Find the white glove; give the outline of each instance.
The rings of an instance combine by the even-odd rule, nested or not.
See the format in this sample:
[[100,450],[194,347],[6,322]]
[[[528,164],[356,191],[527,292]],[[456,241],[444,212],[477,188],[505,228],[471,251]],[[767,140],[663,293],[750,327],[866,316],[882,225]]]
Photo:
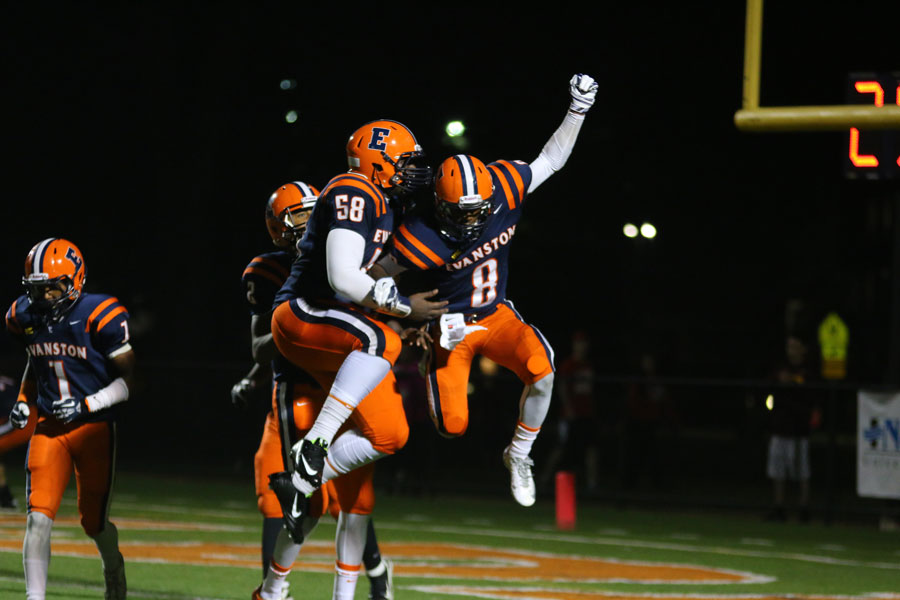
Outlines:
[[577,113],[582,114],[586,113],[594,103],[596,95],[598,89],[598,85],[593,78],[585,74],[575,74],[571,79],[569,83],[570,94],[572,98],[570,106],[570,110]]
[[393,314],[400,316],[405,316],[409,314],[411,310],[410,306],[403,302],[403,298],[401,297],[394,281],[391,277],[384,277],[377,280],[374,285],[372,291],[374,302],[382,309]]
[[461,342],[467,334],[479,330],[486,330],[485,327],[476,325],[470,326],[466,326],[463,314],[459,313],[450,313],[441,315],[440,323],[441,334],[439,344],[444,348],[448,350],[453,350],[457,344]]
[[30,409],[26,402],[22,401],[17,401],[14,406],[9,415],[9,421],[16,429],[23,429],[27,424],[30,413]]
[[70,397],[68,398],[62,398],[53,402],[52,407],[52,411],[55,418],[63,423],[70,423],[80,418],[84,415],[90,412],[83,398],[79,399]]

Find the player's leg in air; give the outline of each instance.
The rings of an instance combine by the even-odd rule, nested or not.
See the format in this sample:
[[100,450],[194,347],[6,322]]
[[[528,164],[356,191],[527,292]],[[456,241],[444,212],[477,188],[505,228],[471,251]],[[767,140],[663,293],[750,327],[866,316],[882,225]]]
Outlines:
[[472,361],[476,355],[481,354],[515,373],[525,386],[518,404],[518,421],[510,443],[503,452],[502,461],[510,473],[510,489],[515,500],[524,507],[533,505],[536,497],[531,450],[549,410],[554,377],[553,352],[546,340],[536,328],[525,323],[508,304],[501,304],[495,312],[477,323],[483,328],[467,334],[464,339],[450,351],[436,344],[433,348],[427,380],[427,391],[431,415],[439,433],[445,437],[456,437],[464,434],[468,424],[468,407],[467,384]]
[[[308,499],[293,486],[290,471],[272,474],[270,484],[280,503],[285,526],[278,534],[269,569],[264,581],[252,596],[261,600],[280,599],[287,577],[304,541],[314,529],[323,513],[337,502],[353,515],[366,515],[366,520],[355,516],[346,517],[338,530],[338,568],[342,572],[356,566],[356,575],[352,577],[354,590],[360,564],[365,564],[373,598],[392,598],[392,565],[381,557],[369,515],[374,502],[372,487],[373,461],[394,452],[405,443],[408,433],[402,401],[393,384],[393,376],[389,373],[388,378],[376,388],[376,392],[364,399],[352,420],[335,439],[323,468],[323,494],[319,490]],[[282,429],[282,437],[285,447],[306,432],[315,414],[304,413],[298,418],[297,402],[292,402],[295,427],[288,438]],[[348,584],[339,585],[336,577],[335,594],[345,594]],[[289,465],[302,458],[293,452],[283,461]],[[361,560],[356,560],[357,546],[362,549]],[[349,427],[358,423],[364,431]],[[360,544],[360,524],[364,525]],[[322,404],[311,403],[316,409]],[[279,408],[280,416],[285,409]]]

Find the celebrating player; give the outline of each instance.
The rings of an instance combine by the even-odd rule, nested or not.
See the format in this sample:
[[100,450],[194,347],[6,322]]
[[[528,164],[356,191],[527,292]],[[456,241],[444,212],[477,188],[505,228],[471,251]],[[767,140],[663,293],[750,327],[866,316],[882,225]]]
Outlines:
[[591,77],[579,74],[570,78],[570,105],[564,120],[532,163],[502,160],[486,165],[474,156],[459,155],[448,158],[439,166],[435,179],[435,204],[433,212],[425,216],[411,216],[396,230],[391,255],[378,263],[389,276],[409,269],[418,271],[422,287],[438,290],[437,298],[449,300],[448,312],[435,323],[430,338],[440,341],[431,350],[427,378],[427,393],[432,419],[441,434],[448,437],[462,436],[468,425],[467,383],[473,358],[478,353],[513,371],[525,386],[519,405],[519,419],[511,442],[503,453],[503,461],[511,475],[511,491],[516,501],[527,507],[536,501],[530,452],[549,408],[554,376],[553,351],[541,333],[522,319],[506,296],[509,251],[526,196],[564,165],[571,153],[586,114],[596,98],[597,85]]
[[47,238],[33,247],[25,260],[24,294],[14,301],[5,316],[8,331],[23,343],[29,358],[16,403],[8,420],[17,428],[26,427],[34,403],[39,414],[35,431],[30,441],[27,462],[27,517],[23,553],[26,593],[30,600],[45,598],[50,556],[51,527],[74,467],[76,473],[78,508],[84,532],[94,540],[102,560],[107,599],[117,600],[126,598],[125,562],[119,550],[117,528],[107,519],[115,465],[117,405],[128,399],[135,359],[129,340],[128,313],[115,297],[84,292],[85,264],[81,251],[71,242],[58,238]]
[[[277,295],[272,324],[273,339],[282,355],[311,374],[330,392],[312,428],[294,448],[294,485],[305,498],[321,485],[326,454],[338,430],[353,413],[370,446],[355,456],[355,467],[396,451],[406,442],[408,430],[399,394],[387,388],[385,401],[360,403],[389,377],[402,345],[399,335],[385,323],[371,314],[372,310],[391,316],[423,320],[444,313],[444,302],[430,302],[433,290],[402,297],[390,276],[376,281],[365,272],[380,255],[394,228],[395,210],[402,209],[403,196],[430,186],[431,168],[418,165],[425,155],[410,129],[395,121],[381,120],[365,124],[352,134],[346,146],[349,171],[332,179],[322,192],[300,245],[301,256],[293,265],[290,277]],[[363,414],[370,410],[381,414]]]
[[[301,545],[293,542],[283,527],[284,514],[278,499],[268,485],[270,474],[284,471],[291,458],[282,452],[300,438],[298,433],[308,430],[322,406],[325,392],[307,373],[286,361],[277,351],[272,340],[270,324],[274,296],[284,282],[297,255],[297,245],[304,233],[318,194],[317,189],[299,180],[281,186],[270,196],[266,208],[266,225],[271,238],[278,250],[255,257],[245,269],[242,278],[251,315],[251,350],[255,363],[249,374],[232,388],[232,401],[241,406],[247,403],[253,388],[262,385],[271,371],[272,377],[272,410],[267,415],[260,446],[254,458],[255,484],[259,508],[263,515],[262,553],[264,582],[254,593],[255,598],[287,598],[289,593],[286,577]],[[373,598],[384,598],[390,583],[390,561],[382,561],[372,523],[368,519],[363,559],[370,582],[370,591]],[[337,492],[333,484],[329,488],[337,504]],[[371,496],[371,472],[368,481]],[[365,485],[365,480],[360,480],[356,485]]]

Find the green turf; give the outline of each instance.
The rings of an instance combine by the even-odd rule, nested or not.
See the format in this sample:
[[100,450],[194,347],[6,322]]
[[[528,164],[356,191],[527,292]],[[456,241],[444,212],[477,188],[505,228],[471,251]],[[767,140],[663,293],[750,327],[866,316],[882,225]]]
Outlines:
[[[734,584],[667,584],[556,582],[505,582],[397,576],[397,598],[460,598],[409,588],[453,584],[494,587],[499,585],[594,591],[626,591],[630,593],[730,595],[767,594],[778,596],[818,594],[853,596],[882,593],[900,593],[900,532],[882,532],[871,526],[812,523],[769,523],[757,515],[717,512],[627,510],[601,504],[579,505],[576,530],[560,531],[555,528],[554,508],[549,498],[528,509],[517,506],[511,498],[433,497],[390,496],[381,492],[374,516],[379,539],[386,549],[393,543],[428,541],[544,553],[608,558],[626,561],[673,563],[713,567],[751,573],[767,578],[767,582]],[[260,517],[256,510],[251,481],[240,478],[178,478],[119,473],[111,518],[163,520],[203,525],[228,525],[228,531],[138,530],[120,527],[122,542],[225,542],[243,545],[258,555]],[[171,599],[202,598],[246,599],[260,580],[259,567],[217,567],[130,562],[127,567],[130,597]],[[102,581],[98,559],[53,555],[48,598],[102,598]],[[17,552],[0,552],[0,599],[24,597],[21,555]],[[294,571],[290,577],[294,598],[331,598],[331,574]],[[53,541],[87,540],[77,527],[56,526]],[[312,539],[327,544],[334,536],[334,522],[325,517]],[[59,517],[75,516],[74,491],[70,486]],[[361,578],[356,598],[367,597],[367,581]],[[20,538],[22,532],[7,526],[0,535]]]

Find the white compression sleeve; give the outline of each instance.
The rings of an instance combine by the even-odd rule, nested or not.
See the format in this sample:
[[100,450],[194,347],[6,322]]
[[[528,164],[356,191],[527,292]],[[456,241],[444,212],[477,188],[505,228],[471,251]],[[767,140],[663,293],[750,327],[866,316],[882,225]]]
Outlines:
[[119,377],[112,382],[107,386],[95,393],[85,397],[85,402],[90,412],[96,412],[127,400],[129,396],[129,390],[127,385],[123,378]]
[[561,124],[544,146],[539,156],[530,165],[532,172],[532,180],[528,190],[528,194],[533,191],[554,173],[563,167],[571,153],[584,120],[584,115],[571,112],[567,112],[566,116]]
[[328,277],[331,286],[337,293],[355,303],[362,304],[375,283],[374,279],[362,271],[362,261],[365,250],[365,240],[361,235],[353,231],[345,229],[334,229],[328,233],[326,244],[326,258]]

